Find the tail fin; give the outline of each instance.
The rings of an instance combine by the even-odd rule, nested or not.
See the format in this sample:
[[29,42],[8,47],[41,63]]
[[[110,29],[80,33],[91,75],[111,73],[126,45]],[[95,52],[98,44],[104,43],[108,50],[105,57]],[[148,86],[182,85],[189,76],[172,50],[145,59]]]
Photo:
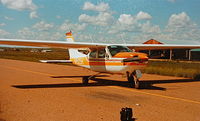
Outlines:
[[72,35],[72,32],[70,31],[71,32],[67,32],[66,35],[66,41],[70,42],[74,42],[74,39]]
[[[78,51],[78,49],[70,48],[68,49],[69,51],[70,60],[74,58],[83,57],[87,56],[83,54]],[[66,41],[69,42],[74,42],[74,37],[72,36],[72,32],[70,31],[71,32],[67,32],[66,35]]]

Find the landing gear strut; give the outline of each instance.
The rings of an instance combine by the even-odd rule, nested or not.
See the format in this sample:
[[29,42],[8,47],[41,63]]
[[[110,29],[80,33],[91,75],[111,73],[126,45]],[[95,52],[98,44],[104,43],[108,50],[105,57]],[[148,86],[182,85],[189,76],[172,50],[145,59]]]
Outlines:
[[98,75],[102,73],[100,72],[94,75],[88,76],[84,76],[82,77],[82,81],[83,85],[88,85],[88,83],[90,79],[93,79]]
[[141,77],[138,77],[137,73],[141,73],[139,72],[134,71],[134,72],[131,73],[131,75],[128,71],[127,74],[127,79],[129,82],[131,87],[134,88],[139,89],[140,88],[140,84],[139,79]]

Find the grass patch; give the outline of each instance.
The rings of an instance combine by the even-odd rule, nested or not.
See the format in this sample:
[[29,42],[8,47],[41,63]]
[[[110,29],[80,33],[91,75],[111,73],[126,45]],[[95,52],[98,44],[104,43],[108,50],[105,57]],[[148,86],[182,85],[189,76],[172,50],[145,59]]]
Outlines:
[[[39,51],[37,52],[31,52],[31,50],[34,50],[30,48],[19,48],[16,50],[17,49],[7,48],[2,48],[6,50],[4,51],[0,51],[0,58],[8,59],[19,60],[26,61],[39,62],[39,60],[64,60],[69,59],[69,57],[68,50],[64,49],[52,49],[51,48],[52,52],[42,52],[40,51],[44,49],[34,49],[35,50]],[[68,63],[61,63],[65,65],[71,65]]]
[[144,70],[145,73],[154,74],[164,75],[171,76],[185,77],[187,78],[200,79],[200,63],[190,63],[184,62],[168,61],[149,61],[148,67]]

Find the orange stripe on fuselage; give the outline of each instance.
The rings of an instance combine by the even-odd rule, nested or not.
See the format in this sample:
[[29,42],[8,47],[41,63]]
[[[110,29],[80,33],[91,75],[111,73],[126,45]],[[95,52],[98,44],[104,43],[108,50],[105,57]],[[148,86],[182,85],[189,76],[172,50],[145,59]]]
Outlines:
[[117,60],[113,59],[112,60],[96,59],[89,59],[89,60],[85,57],[79,57],[81,58],[72,59],[73,64],[78,65],[84,65],[89,66],[87,65],[94,66],[106,66],[104,65],[109,66],[120,66],[129,65],[133,65],[138,66],[136,65],[144,66],[148,64],[142,62],[141,63],[135,62],[121,62],[121,60]]
[[103,65],[101,66],[105,65],[112,66],[117,66],[130,65],[147,65],[143,63],[139,63],[127,62],[126,63],[118,62],[120,63],[116,62],[89,62],[88,66],[89,65],[100,65],[98,66]]

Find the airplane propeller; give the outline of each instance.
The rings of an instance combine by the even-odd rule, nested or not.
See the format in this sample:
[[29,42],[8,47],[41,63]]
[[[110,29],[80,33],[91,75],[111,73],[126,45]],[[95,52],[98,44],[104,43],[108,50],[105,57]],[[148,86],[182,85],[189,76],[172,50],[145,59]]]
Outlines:
[[142,60],[138,57],[134,57],[132,58],[127,58],[122,60],[122,62],[131,62],[136,61],[140,61]]

